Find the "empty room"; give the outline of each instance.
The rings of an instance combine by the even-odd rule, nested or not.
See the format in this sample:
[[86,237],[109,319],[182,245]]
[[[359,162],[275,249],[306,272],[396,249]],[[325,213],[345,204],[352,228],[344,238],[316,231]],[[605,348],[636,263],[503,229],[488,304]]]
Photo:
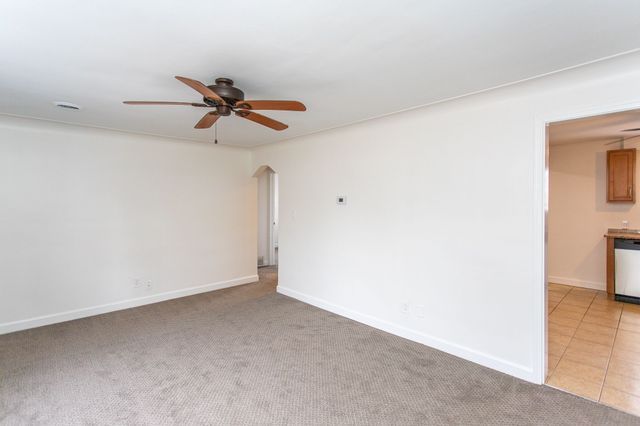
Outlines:
[[640,262],[634,257],[640,232],[636,179],[640,130],[640,3],[636,1],[377,1],[149,1],[6,0],[0,3],[0,425],[221,425],[640,424]]

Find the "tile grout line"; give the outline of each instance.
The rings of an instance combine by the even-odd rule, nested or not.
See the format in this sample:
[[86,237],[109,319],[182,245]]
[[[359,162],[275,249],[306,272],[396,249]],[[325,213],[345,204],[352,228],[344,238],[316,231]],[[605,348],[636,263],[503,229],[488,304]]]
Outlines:
[[[547,319],[548,322],[548,317],[553,313],[566,297],[571,290],[570,288],[570,290],[566,292],[560,300],[548,314]],[[548,284],[547,286],[547,291],[549,291]],[[547,297],[548,299],[548,294]]]
[[[618,319],[616,329],[614,336],[614,340],[612,345],[610,354],[607,362],[607,366],[605,372],[605,382],[607,377],[610,363],[612,357],[613,349],[615,345],[617,337],[622,316],[624,312],[625,305],[623,303],[621,311],[620,316]],[[619,389],[614,388],[616,391],[624,393],[633,396],[635,396]],[[601,394],[597,402],[601,402],[602,392],[601,390]],[[604,381],[603,383],[603,387],[602,391],[604,388]],[[610,405],[603,403],[605,405],[610,406]],[[618,407],[613,407],[616,408]]]
[[[571,343],[575,338],[575,334],[576,334],[578,329],[582,323],[585,316],[592,304],[594,299],[595,299],[595,295],[594,297],[591,301],[587,307],[587,308],[580,319],[573,333],[569,342],[563,352],[558,363],[560,363],[562,360],[567,350]],[[574,289],[572,289],[566,294],[568,295]]]
[[[578,324],[575,328],[571,336],[569,341],[566,346],[563,350],[556,365],[556,368],[552,369],[555,370],[549,374],[549,379],[554,374],[557,367],[563,359],[566,352],[570,344],[573,340],[576,333],[583,319],[594,300],[595,296],[590,303],[580,319]],[[572,287],[563,297],[553,310],[549,315],[550,316],[552,312],[556,310],[558,306],[562,303],[567,296],[573,289]],[[549,316],[546,321],[549,322]],[[545,384],[546,382],[549,380],[545,380]],[[547,335],[547,340],[549,337]]]
[[[571,291],[570,288],[562,297],[554,307],[547,315],[547,344],[549,340],[549,336],[548,325],[550,316],[560,305]],[[567,348],[569,344],[565,347],[560,356],[556,365],[551,372],[547,371],[545,379],[545,385],[547,383],[555,371],[555,370],[562,359]],[[570,336],[570,340],[572,339],[575,332]],[[548,356],[548,348],[547,350],[547,358]],[[547,284],[547,291],[549,290]]]
[[[617,334],[618,327],[616,325],[614,336],[614,340],[611,345],[607,359],[604,376],[600,388],[598,395],[597,402],[600,403],[601,398],[604,387],[604,383],[605,383],[609,365],[613,349],[613,345],[615,344],[615,337]],[[597,296],[597,292],[589,305],[587,312],[590,310]],[[618,326],[620,318],[618,318]],[[582,324],[582,322],[578,325]]]

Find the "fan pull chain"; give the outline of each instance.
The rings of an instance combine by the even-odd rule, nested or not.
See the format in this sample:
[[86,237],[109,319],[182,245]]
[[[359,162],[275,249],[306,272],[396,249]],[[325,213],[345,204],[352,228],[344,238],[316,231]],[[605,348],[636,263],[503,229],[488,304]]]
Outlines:
[[217,135],[217,125],[218,127],[217,122],[214,127],[214,144],[218,144]]

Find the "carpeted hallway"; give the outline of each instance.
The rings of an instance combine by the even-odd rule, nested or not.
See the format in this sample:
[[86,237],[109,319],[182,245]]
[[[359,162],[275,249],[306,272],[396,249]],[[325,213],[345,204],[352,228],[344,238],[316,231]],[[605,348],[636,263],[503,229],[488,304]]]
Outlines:
[[429,348],[374,329],[275,293],[275,270],[261,269],[261,282],[42,328],[0,336],[0,424],[23,424],[415,424],[640,424],[640,419],[547,387],[533,385]]

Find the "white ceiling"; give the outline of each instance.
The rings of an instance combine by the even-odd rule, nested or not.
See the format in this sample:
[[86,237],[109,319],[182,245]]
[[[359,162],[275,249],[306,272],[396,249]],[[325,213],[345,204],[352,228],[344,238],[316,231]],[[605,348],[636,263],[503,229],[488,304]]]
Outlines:
[[640,128],[640,109],[632,110],[565,121],[553,123],[549,126],[549,145],[558,145],[585,142],[610,142],[619,141],[640,136],[640,131],[625,132],[626,129],[631,129]]
[[[250,99],[297,99],[307,104],[308,112],[268,112],[270,116],[288,123],[291,128],[279,133],[233,116],[219,120],[219,139],[224,143],[240,146],[256,146],[354,122],[539,75],[640,47],[640,32],[637,28],[640,6],[638,0],[534,0],[438,0],[350,1],[252,0],[237,1],[193,0],[183,1],[149,0],[3,0],[0,4],[0,112],[94,126],[199,140],[211,140],[213,132],[192,129],[204,110],[190,107],[125,106],[123,100],[159,100],[200,101],[197,93],[172,78],[181,74],[211,84],[215,76],[231,77]],[[52,107],[52,101],[70,101],[85,107],[79,112]]]

